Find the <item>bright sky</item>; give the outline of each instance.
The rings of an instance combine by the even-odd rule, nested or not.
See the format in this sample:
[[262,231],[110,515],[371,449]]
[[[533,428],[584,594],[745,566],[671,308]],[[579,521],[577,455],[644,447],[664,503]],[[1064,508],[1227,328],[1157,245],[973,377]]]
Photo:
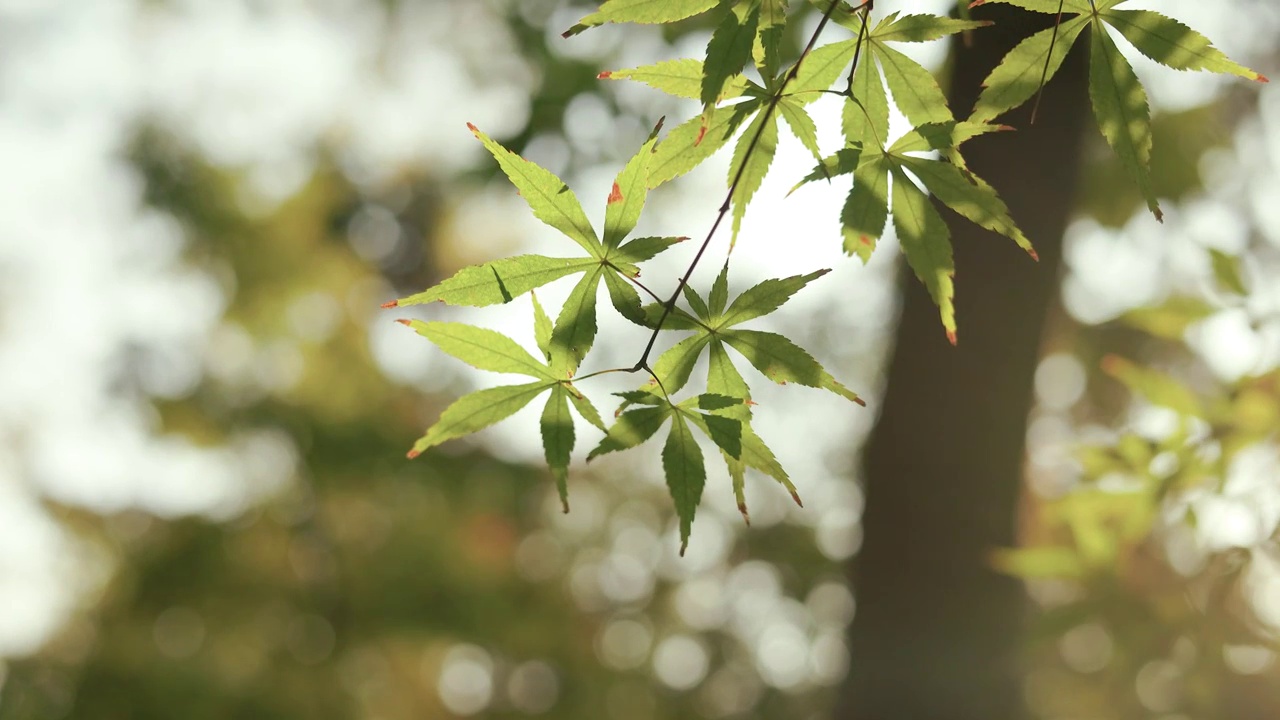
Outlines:
[[[144,393],[181,397],[205,371],[225,299],[211,277],[182,265],[183,231],[170,219],[141,206],[139,177],[121,159],[122,148],[138,118],[155,117],[218,163],[249,168],[253,190],[268,200],[285,198],[307,178],[317,143],[337,146],[355,179],[373,180],[409,166],[431,166],[445,173],[487,161],[464,127],[469,120],[497,138],[522,127],[528,111],[523,86],[531,79],[485,2],[413,3],[392,23],[374,3],[339,0],[250,3],[233,0],[179,0],[166,9],[140,0],[0,0],[0,88],[0,280],[0,607],[0,657],[32,652],[67,613],[88,583],[76,544],[38,506],[40,496],[105,512],[134,507],[165,517],[194,513],[230,518],[291,477],[297,460],[287,437],[249,428],[227,448],[203,449],[176,437],[158,436],[146,396],[124,397],[114,387],[113,367],[123,347],[142,348],[153,360]],[[735,286],[827,266],[836,270],[793,299],[764,329],[783,322],[874,406],[863,411],[822,392],[760,385],[758,431],[771,442],[812,503],[803,514],[790,510],[777,488],[753,484],[750,498],[757,523],[790,519],[816,527],[820,548],[834,558],[852,553],[860,498],[851,482],[850,438],[867,430],[874,417],[876,363],[852,363],[882,345],[892,323],[891,241],[866,268],[839,253],[836,215],[846,187],[815,184],[782,201],[788,187],[811,167],[797,141],[785,135],[774,167],[750,211],[734,257]],[[1081,224],[1073,232],[1066,302],[1084,320],[1101,321],[1167,293],[1176,278],[1204,276],[1203,245],[1240,250],[1245,231],[1226,202],[1210,197],[1156,225],[1143,215],[1118,234]],[[727,158],[719,157],[662,198],[639,229],[640,233],[702,235],[723,191]],[[1214,369],[1227,378],[1277,362],[1280,339],[1259,335],[1233,313],[1206,322],[1197,342]],[[515,223],[532,251],[560,249],[562,241],[522,211],[518,199],[495,192],[460,201],[458,219],[473,240],[510,237]],[[1184,0],[1155,4],[1205,30],[1238,57],[1257,57],[1271,40],[1267,25]],[[433,365],[452,361],[388,321],[371,330],[371,343],[388,375],[429,387]],[[1267,88],[1261,123],[1247,127],[1254,181],[1276,196],[1280,158],[1280,95]],[[1223,86],[1219,79],[1152,70],[1139,64],[1156,104],[1180,109],[1213,97]],[[738,521],[726,483],[712,478],[689,566],[719,561],[712,536]],[[529,429],[537,411],[529,410],[479,439],[504,456],[539,461],[543,450]],[[527,337],[528,304],[518,303],[502,311],[425,310]],[[566,178],[597,222],[616,165]],[[601,363],[628,364],[640,336],[616,322],[601,328]],[[698,51],[701,39],[676,52],[640,33],[616,66]],[[612,28],[565,43],[567,53],[608,55]],[[579,137],[611,119],[586,102],[569,114]],[[690,246],[647,271],[652,278],[668,277],[687,261]],[[709,284],[728,241],[722,235],[697,277]],[[839,108],[825,100],[815,106],[820,127],[832,128]],[[906,1],[878,3],[879,11],[946,6]],[[1280,307],[1275,291],[1255,298],[1256,310]],[[467,73],[466,58],[485,58],[484,78]],[[549,23],[558,30],[575,11],[560,10]],[[1260,213],[1276,221],[1275,205],[1259,201]],[[568,288],[555,288],[542,298],[556,303]],[[829,132],[821,139],[828,150],[840,144]],[[786,646],[785,627],[772,641]],[[937,60],[942,45],[924,51]]]

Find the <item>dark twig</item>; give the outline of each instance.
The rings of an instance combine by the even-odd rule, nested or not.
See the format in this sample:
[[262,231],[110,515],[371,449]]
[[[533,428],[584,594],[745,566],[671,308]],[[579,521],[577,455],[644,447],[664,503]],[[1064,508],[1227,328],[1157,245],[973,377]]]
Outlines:
[[873,7],[873,0],[865,0],[864,4],[858,8],[863,10],[862,22],[855,47],[855,51],[849,75],[846,89],[844,94],[852,99],[853,95],[853,86],[863,44],[865,39],[869,21],[869,14]]

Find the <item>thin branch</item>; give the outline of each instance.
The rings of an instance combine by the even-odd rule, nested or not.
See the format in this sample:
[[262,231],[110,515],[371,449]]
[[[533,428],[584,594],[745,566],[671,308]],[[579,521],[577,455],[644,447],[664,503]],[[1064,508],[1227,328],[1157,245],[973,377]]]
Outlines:
[[873,7],[874,0],[865,0],[864,4],[858,8],[863,10],[862,22],[855,46],[855,52],[848,78],[848,82],[844,94],[852,99],[855,76],[858,65],[869,22],[869,14]]

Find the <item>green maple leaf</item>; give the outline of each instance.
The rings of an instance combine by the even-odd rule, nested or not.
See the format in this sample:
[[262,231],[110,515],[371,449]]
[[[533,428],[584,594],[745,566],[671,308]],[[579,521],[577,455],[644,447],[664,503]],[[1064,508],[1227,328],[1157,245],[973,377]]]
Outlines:
[[[923,125],[904,135],[886,149],[872,144],[851,147],[825,160],[796,186],[845,174],[853,174],[853,186],[841,212],[845,251],[867,260],[891,217],[908,263],[939,306],[941,319],[949,340],[956,342],[956,324],[954,308],[954,267],[949,229],[925,193],[907,175],[914,176],[932,196],[966,219],[1010,238],[1035,258],[1033,246],[1009,214],[1008,208],[991,187],[967,169],[958,151],[959,145],[975,136],[1006,129],[1002,126],[951,122]],[[937,152],[941,159],[919,155]]]
[[1268,78],[1230,60],[1204,36],[1180,22],[1152,11],[1117,9],[1125,0],[1066,0],[987,0],[987,2],[1010,4],[1035,12],[1055,14],[1060,10],[1076,15],[1025,39],[1010,51],[984,82],[985,89],[976,104],[972,121],[986,123],[1029,100],[1057,72],[1070,49],[1088,27],[1091,31],[1089,93],[1096,120],[1101,133],[1136,182],[1151,212],[1159,219],[1163,217],[1150,178],[1151,122],[1146,92],[1128,61],[1122,56],[1109,30],[1116,31],[1145,56],[1169,68],[1230,74],[1265,83]]
[[597,11],[585,17],[562,35],[569,37],[592,27],[611,22],[618,23],[663,24],[675,22],[701,14],[719,5],[725,6],[726,10],[713,32],[707,48],[705,62],[699,66],[695,97],[708,107],[722,97],[722,90],[726,82],[740,74],[744,66],[753,60],[764,77],[775,77],[781,66],[781,45],[786,24],[789,0],[606,0]]
[[[745,291],[728,304],[727,296],[727,265],[721,272],[713,289],[713,301],[709,306],[692,287],[685,286],[685,297],[693,312],[681,314],[685,323],[664,323],[664,329],[694,331],[693,335],[681,341],[658,357],[653,366],[655,378],[649,386],[660,384],[667,394],[676,392],[686,385],[696,362],[704,349],[730,347],[751,363],[761,374],[779,384],[792,383],[828,390],[860,404],[858,396],[836,380],[809,354],[781,335],[736,327],[741,324],[773,312],[809,283],[826,274],[826,270],[786,278],[766,280]],[[650,306],[651,314],[657,308]]]
[[[702,405],[711,415],[685,417],[718,445],[728,469],[741,513],[748,518],[743,492],[745,468],[752,467],[774,478],[800,503],[796,488],[770,449],[751,427],[750,388],[730,358],[730,348],[767,378],[780,384],[794,383],[828,390],[862,405],[862,400],[828,373],[811,355],[782,335],[737,327],[744,323],[774,312],[808,283],[826,274],[826,270],[787,278],[764,280],[729,302],[727,265],[719,274],[706,301],[688,285],[683,294],[691,311],[673,308],[662,328],[694,332],[661,354],[652,367],[655,379],[639,390],[622,394],[619,422],[592,456],[638,444],[654,434],[662,421],[653,408],[687,385],[696,363],[705,352],[708,358],[707,395],[723,398],[737,398],[737,402],[715,409]],[[653,325],[663,308],[650,304],[645,310]],[[632,405],[651,406],[629,410]]]
[[[554,476],[564,509],[568,512],[567,473],[575,438],[573,420],[569,409],[570,403],[583,418],[603,431],[605,426],[594,406],[560,372],[555,356],[558,351],[545,330],[536,330],[540,347],[548,356],[548,362],[539,361],[511,339],[495,331],[459,323],[400,320],[444,351],[476,368],[493,372],[519,374],[534,378],[533,382],[485,389],[465,395],[448,406],[407,454],[412,459],[438,444],[479,431],[511,416],[544,392],[551,393],[540,420],[545,456]],[[535,299],[535,327],[539,326],[546,317]]]
[[[781,86],[792,70],[781,68],[774,60],[762,61],[763,86],[742,76],[743,67],[750,58],[750,45],[730,43],[730,37],[741,40],[744,21],[738,15],[747,7],[760,28],[755,47],[760,48],[766,33],[778,28],[777,0],[765,0],[760,4],[742,3],[726,14],[719,43],[714,34],[706,62],[689,59],[670,61],[630,69],[602,72],[600,78],[635,80],[677,97],[699,100],[706,106],[703,113],[674,128],[656,149],[648,180],[652,189],[692,170],[738,136],[727,177],[727,184],[734,189],[731,199],[733,220],[732,241],[736,241],[748,203],[761,186],[777,151],[779,116],[815,157],[820,157],[815,123],[805,108],[831,88],[851,61],[857,48],[852,42],[824,45],[805,56],[789,85]],[[775,104],[774,88],[782,88]],[[771,51],[762,51],[767,59]]]
[[608,23],[666,24],[686,19],[707,11],[719,4],[721,0],[607,0],[600,5],[597,11],[582,18],[578,23],[561,35],[567,38],[593,27]]
[[506,149],[470,124],[469,128],[491,153],[539,220],[556,229],[579,245],[587,254],[579,257],[548,257],[531,253],[464,268],[448,279],[424,291],[386,304],[395,307],[440,301],[450,305],[483,306],[507,302],[538,287],[571,275],[583,274],[562,309],[548,339],[557,372],[566,377],[574,373],[593,344],[597,329],[596,300],[601,281],[605,282],[614,309],[633,322],[642,322],[640,297],[630,281],[640,274],[638,265],[686,238],[639,238],[623,242],[636,225],[647,196],[657,130],[618,174],[607,200],[602,240],[590,225],[575,194],[556,175]]
[[885,17],[873,28],[864,29],[862,12],[855,17],[836,14],[835,20],[858,34],[857,38],[833,44],[841,55],[858,55],[859,61],[848,88],[849,97],[843,109],[842,126],[848,144],[884,147],[888,140],[889,96],[884,89],[886,85],[899,109],[914,126],[943,123],[953,120],[944,94],[934,77],[927,69],[889,44],[900,42],[926,42],[988,26],[989,22],[961,20],[926,14],[901,15],[892,13]]
[[620,394],[628,405],[640,406],[619,412],[617,419],[598,446],[589,453],[588,460],[613,452],[633,448],[649,440],[669,420],[671,425],[661,453],[664,475],[680,521],[681,555],[685,551],[693,520],[705,485],[706,471],[702,451],[690,428],[695,426],[725,453],[755,460],[763,445],[734,410],[744,407],[745,399],[710,393],[701,394],[677,403],[642,389]]

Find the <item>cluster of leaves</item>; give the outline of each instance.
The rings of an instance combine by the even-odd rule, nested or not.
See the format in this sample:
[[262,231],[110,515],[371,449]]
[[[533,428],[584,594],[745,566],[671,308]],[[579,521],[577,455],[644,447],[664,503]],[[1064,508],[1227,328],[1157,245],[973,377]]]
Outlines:
[[[541,360],[498,333],[453,323],[407,322],[451,355],[482,369],[523,374],[534,382],[474,392],[450,406],[410,453],[412,457],[433,446],[489,426],[549,391],[541,425],[545,451],[567,509],[566,473],[575,439],[570,407],[607,435],[589,457],[637,446],[670,420],[671,427],[661,454],[685,540],[705,482],[705,466],[694,427],[722,452],[744,515],[742,486],[745,467],[756,468],[796,492],[773,454],[751,428],[750,388],[729,357],[730,348],[770,380],[820,387],[859,401],[804,351],[782,335],[738,328],[739,323],[771,313],[823,272],[762,282],[728,303],[728,262],[705,299],[687,283],[721,221],[731,212],[733,241],[777,151],[780,118],[813,156],[817,166],[794,187],[847,175],[854,181],[840,213],[844,250],[866,262],[891,219],[907,262],[935,300],[947,338],[956,343],[954,265],[950,234],[937,203],[986,229],[1004,235],[1035,258],[1035,251],[994,189],[966,166],[959,147],[974,137],[1010,128],[994,121],[1029,100],[1058,69],[1071,46],[1091,28],[1091,96],[1101,132],[1137,180],[1157,217],[1160,211],[1149,184],[1150,124],[1145,92],[1109,33],[1112,28],[1144,54],[1172,68],[1234,73],[1257,81],[1266,79],[1228,60],[1201,35],[1158,13],[1115,9],[1120,0],[990,0],[1058,16],[1058,24],[1023,41],[992,71],[971,116],[956,119],[932,73],[895,47],[978,31],[990,23],[924,14],[890,14],[872,24],[872,0],[855,7],[841,0],[810,0],[823,17],[800,55],[785,63],[782,40],[792,9],[788,0],[608,0],[564,34],[568,37],[605,23],[671,24],[712,10],[720,14],[703,59],[681,59],[599,74],[602,79],[632,80],[701,104],[702,111],[658,139],[658,128],[619,174],[608,197],[602,237],[591,227],[576,197],[560,179],[471,127],[540,219],[577,243],[586,254],[575,257],[516,256],[464,269],[433,288],[390,304],[399,306],[439,301],[452,305],[485,306],[504,302],[570,275],[582,275],[553,323],[534,298],[534,324]],[[725,203],[686,272],[665,300],[638,282],[639,265],[687,238],[629,238],[650,190],[690,171],[735,139]],[[596,298],[602,281],[618,314],[653,333],[636,365],[577,375],[596,337]],[[607,426],[573,381],[615,371],[648,372],[649,383],[623,396],[615,424]],[[826,93],[842,97],[842,147],[824,154],[809,106]],[[710,368],[704,392],[682,401],[671,397],[687,384],[697,360],[705,355]],[[663,330],[694,332],[649,363],[650,351]],[[890,138],[890,99],[911,129],[897,138]],[[816,41],[832,23],[850,36],[824,45]],[[637,288],[655,300],[645,306]]]
[[[1247,376],[1226,384],[1200,383],[1196,389],[1172,373],[1109,354],[1100,363],[1103,374],[1122,385],[1140,408],[1162,411],[1171,422],[1165,433],[1124,429],[1104,440],[1079,444],[1073,454],[1080,478],[1060,496],[1037,500],[1035,530],[1020,548],[996,551],[992,563],[1007,574],[1068,588],[1039,615],[1031,636],[1038,641],[1057,641],[1078,628],[1102,629],[1114,640],[1116,660],[1106,666],[1108,700],[1126,702],[1143,667],[1175,655],[1180,644],[1192,638],[1198,657],[1180,662],[1184,685],[1198,689],[1182,699],[1188,717],[1217,717],[1230,702],[1231,673],[1221,660],[1242,649],[1268,657],[1280,648],[1274,635],[1250,610],[1248,579],[1251,552],[1219,537],[1206,523],[1207,534],[1174,550],[1178,540],[1196,536],[1202,519],[1221,507],[1222,496],[1249,497],[1246,454],[1273,451],[1280,434],[1280,369]],[[1241,309],[1249,292],[1237,258],[1212,248],[1207,251],[1216,284],[1211,299],[1178,295],[1160,305],[1131,312],[1119,322],[1178,347],[1192,325],[1228,308]],[[1097,709],[1098,717],[1132,717],[1154,713],[1141,705],[1126,713],[1122,705]]]

